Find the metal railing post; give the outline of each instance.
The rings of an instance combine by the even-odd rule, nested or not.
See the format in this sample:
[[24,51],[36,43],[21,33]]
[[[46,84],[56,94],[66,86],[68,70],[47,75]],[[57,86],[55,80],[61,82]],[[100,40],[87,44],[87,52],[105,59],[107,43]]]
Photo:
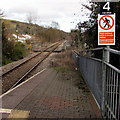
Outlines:
[[[104,57],[104,61],[109,63],[110,59],[110,54],[109,50],[105,50],[107,51],[103,51],[105,52]],[[110,49],[110,46],[105,47],[108,49]]]
[[[118,107],[119,105],[118,110],[119,108],[118,113],[118,120],[120,120],[120,81],[118,81],[118,94],[119,94],[118,98],[119,96],[118,101],[119,99]],[[119,73],[118,80],[120,80],[120,75]]]
[[102,65],[102,106],[101,104],[102,112],[103,117],[105,114],[105,99],[106,97],[105,98],[106,90],[106,66],[104,62],[106,62],[108,60],[108,56],[106,56],[107,54],[105,50],[105,48],[103,48],[103,52]]
[[102,113],[104,117],[106,110],[105,112],[105,108],[106,94],[106,66],[104,62],[105,62],[109,63],[110,59],[110,53],[107,49],[109,49],[110,47],[111,46],[106,46],[107,50],[106,48],[106,51],[104,47],[103,49],[103,53],[102,64],[102,83],[103,81],[102,86],[103,89],[102,90],[103,95],[102,96]]

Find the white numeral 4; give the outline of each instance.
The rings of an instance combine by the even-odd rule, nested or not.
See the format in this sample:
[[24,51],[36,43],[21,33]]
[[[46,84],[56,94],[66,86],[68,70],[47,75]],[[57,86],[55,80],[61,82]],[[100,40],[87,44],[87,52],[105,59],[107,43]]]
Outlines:
[[110,8],[110,2],[107,2],[103,7],[103,9],[107,9],[109,12]]

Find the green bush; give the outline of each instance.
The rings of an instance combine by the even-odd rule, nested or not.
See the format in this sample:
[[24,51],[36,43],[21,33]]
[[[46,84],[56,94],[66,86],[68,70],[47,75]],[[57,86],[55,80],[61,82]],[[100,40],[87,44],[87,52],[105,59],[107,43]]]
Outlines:
[[[23,43],[19,42],[15,43],[14,42],[14,47],[13,44],[11,48],[10,46],[9,49],[5,49],[7,50],[3,52],[2,59],[2,65],[4,65],[14,61],[16,61],[23,58],[27,53],[27,51],[26,47]],[[10,45],[9,43],[7,46]]]
[[2,65],[8,64],[9,63],[13,61],[15,61],[21,59],[26,55],[27,51],[26,47],[23,43],[14,41],[15,40],[8,40],[9,36],[8,37],[9,33],[9,30],[7,28],[11,27],[9,26],[11,25],[5,24],[3,21],[2,26]]
[[2,59],[2,65],[5,65],[12,62],[13,61],[5,56],[3,56]]
[[12,60],[15,61],[23,58],[26,54],[27,49],[26,48],[24,44],[20,42],[17,42],[14,47],[13,55],[12,56]]

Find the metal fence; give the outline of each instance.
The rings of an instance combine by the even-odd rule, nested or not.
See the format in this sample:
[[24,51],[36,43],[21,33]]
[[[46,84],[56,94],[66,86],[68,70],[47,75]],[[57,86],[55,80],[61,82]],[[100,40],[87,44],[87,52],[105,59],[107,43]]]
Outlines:
[[[120,70],[116,68],[108,63],[102,60],[85,56],[82,55],[74,51],[72,55],[73,58],[78,68],[82,74],[93,95],[97,102],[99,107],[101,110],[103,117],[110,120],[120,120]],[[112,52],[112,49],[110,49],[108,50]],[[120,52],[117,52],[118,56]],[[114,49],[113,51],[115,52]]]
[[106,86],[105,91],[105,116],[111,120],[115,119],[116,120],[120,120],[120,70],[117,69],[109,64],[106,63],[105,65],[106,67],[106,84],[105,88]]

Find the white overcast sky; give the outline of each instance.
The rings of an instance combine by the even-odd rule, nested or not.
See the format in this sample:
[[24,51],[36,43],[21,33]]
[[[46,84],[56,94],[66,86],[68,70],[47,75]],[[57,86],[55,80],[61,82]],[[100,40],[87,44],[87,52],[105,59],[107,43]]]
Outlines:
[[14,20],[18,20],[21,21],[26,22],[26,17],[30,12],[36,16],[38,16],[40,20],[39,22],[40,24],[44,24],[48,25],[52,22],[50,21],[55,21],[59,23],[60,27],[60,29],[65,31],[68,32],[71,30],[69,29],[74,29],[76,25],[79,21],[84,21],[87,19],[86,14],[89,13],[90,13],[90,11],[86,9],[82,9],[82,5],[80,4],[87,4],[87,1],[89,0],[0,0],[0,10],[1,8],[4,12],[6,16],[5,18]]

